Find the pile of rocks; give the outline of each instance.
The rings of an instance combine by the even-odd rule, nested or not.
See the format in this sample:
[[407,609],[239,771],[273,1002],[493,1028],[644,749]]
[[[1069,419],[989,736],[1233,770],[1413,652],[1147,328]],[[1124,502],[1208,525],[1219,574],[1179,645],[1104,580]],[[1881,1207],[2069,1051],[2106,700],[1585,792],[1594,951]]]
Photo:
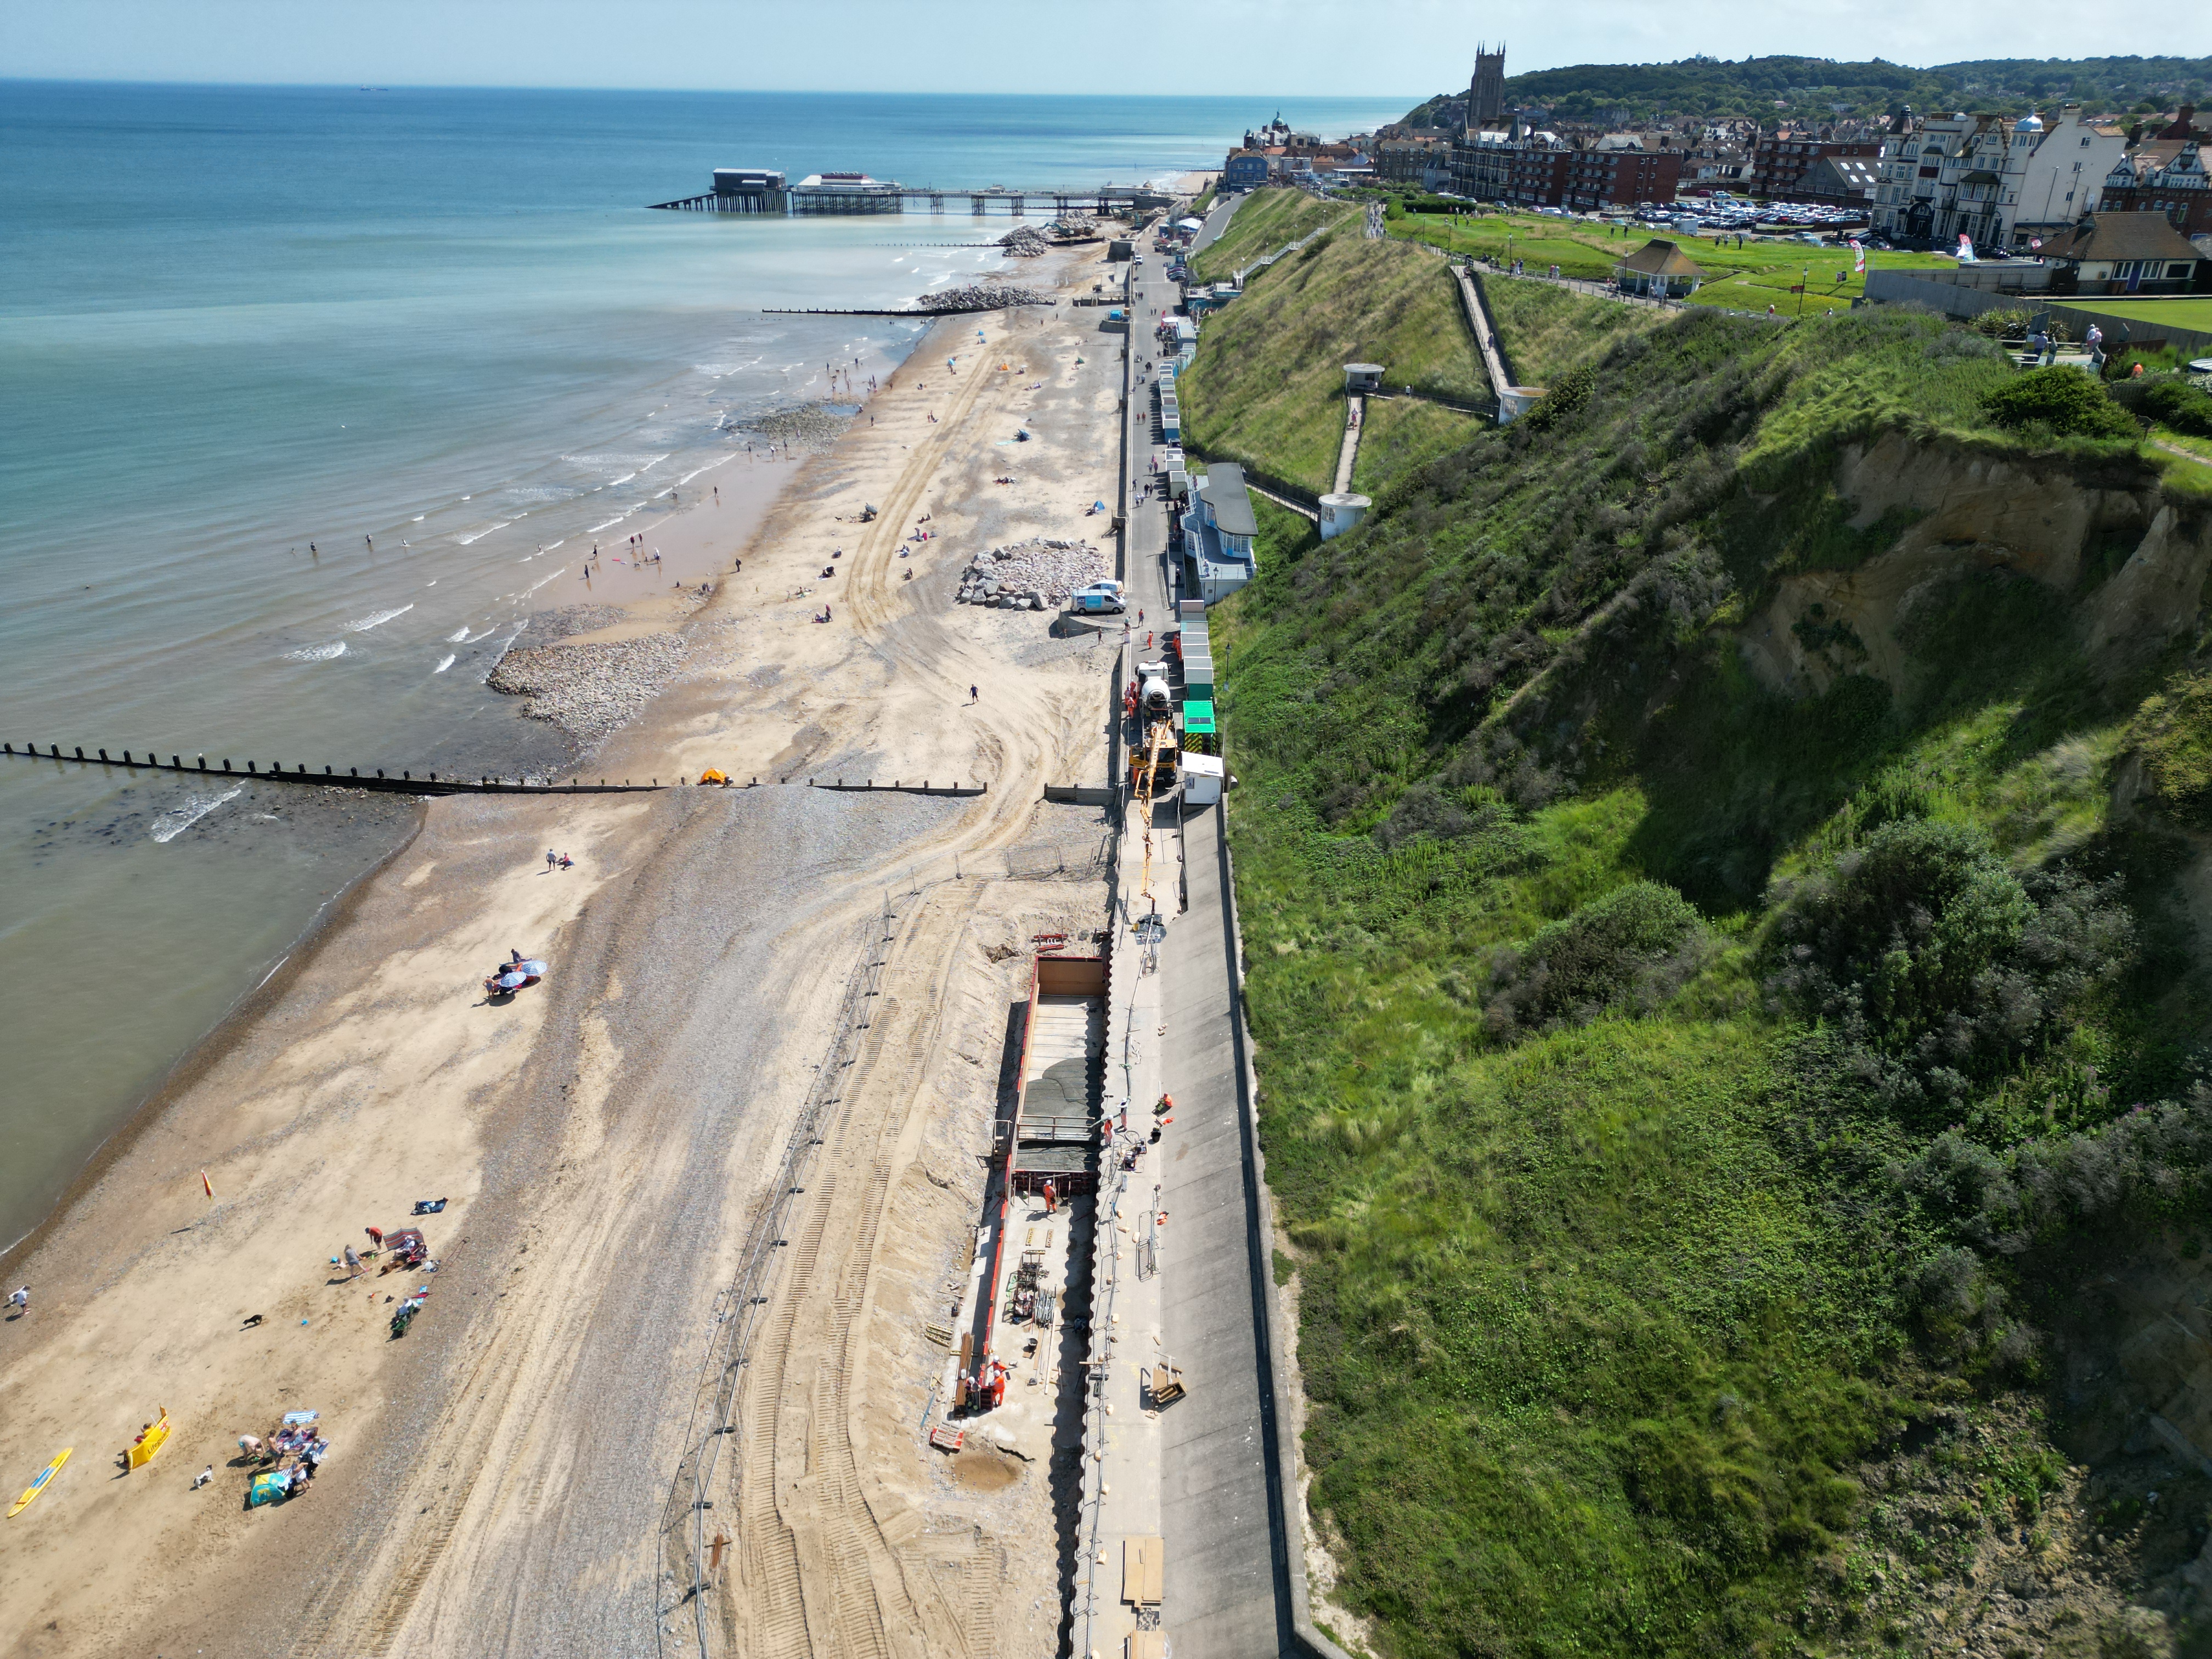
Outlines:
[[628,620],[628,613],[617,606],[592,604],[578,604],[533,613],[510,642],[510,650],[527,650],[550,644],[566,636],[611,626]]
[[1027,287],[1002,283],[989,285],[977,284],[953,289],[921,297],[915,303],[916,311],[929,313],[955,313],[980,311],[1022,306],[1050,304],[1048,298]]
[[976,556],[962,576],[957,602],[999,608],[1040,611],[1064,605],[1073,591],[1101,580],[1105,574],[1103,556],[1087,542],[1034,538],[1030,541],[994,549]]
[[817,452],[828,449],[842,436],[850,424],[850,416],[824,404],[818,403],[744,416],[725,416],[719,425],[720,431],[743,438],[762,440],[770,446]]
[[1018,226],[1000,239],[999,244],[1011,257],[1032,258],[1040,257],[1049,252],[1050,245],[1043,234],[1026,224]]
[[529,698],[520,712],[524,717],[554,723],[586,745],[597,743],[628,720],[681,672],[686,653],[686,642],[676,634],[659,634],[608,644],[546,647],[509,651],[485,681],[494,691]]

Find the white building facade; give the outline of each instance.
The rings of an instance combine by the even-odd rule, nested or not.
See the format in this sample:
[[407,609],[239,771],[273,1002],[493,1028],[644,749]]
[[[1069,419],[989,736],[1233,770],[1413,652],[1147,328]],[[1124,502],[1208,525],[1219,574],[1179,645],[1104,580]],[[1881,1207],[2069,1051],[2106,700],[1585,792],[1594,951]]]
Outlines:
[[1903,118],[1883,140],[1873,213],[1874,229],[1889,240],[1948,247],[1963,234],[1979,248],[2024,251],[2032,240],[2059,234],[2098,206],[2105,179],[2124,150],[2124,136],[2086,124],[2079,105],[2067,105],[2050,125],[2031,113],[2015,122],[1994,115]]

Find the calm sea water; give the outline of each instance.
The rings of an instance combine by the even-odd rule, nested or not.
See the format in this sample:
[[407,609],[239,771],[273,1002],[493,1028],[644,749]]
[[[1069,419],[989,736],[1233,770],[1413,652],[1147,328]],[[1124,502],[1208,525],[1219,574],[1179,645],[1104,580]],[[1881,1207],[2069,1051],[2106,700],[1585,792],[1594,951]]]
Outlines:
[[[896,304],[950,277],[1000,265],[968,216],[789,220],[648,212],[644,204],[705,190],[715,165],[859,170],[915,185],[1049,186],[1141,181],[1218,161],[1242,130],[1277,112],[1273,100],[192,88],[0,82],[0,735],[16,742],[470,772],[558,765],[562,751],[481,680],[528,613],[579,597],[557,581],[565,556],[650,524],[659,491],[731,462],[731,419],[823,395],[825,362],[900,356],[911,325],[762,316],[762,307]],[[0,1244],[18,1236],[222,1012],[270,971],[326,901],[404,834],[405,811],[301,799],[316,791],[222,788],[15,759],[0,765],[0,976],[12,1042],[0,1093]],[[1401,114],[1408,101],[1291,100],[1280,109],[1297,126],[1358,131]]]

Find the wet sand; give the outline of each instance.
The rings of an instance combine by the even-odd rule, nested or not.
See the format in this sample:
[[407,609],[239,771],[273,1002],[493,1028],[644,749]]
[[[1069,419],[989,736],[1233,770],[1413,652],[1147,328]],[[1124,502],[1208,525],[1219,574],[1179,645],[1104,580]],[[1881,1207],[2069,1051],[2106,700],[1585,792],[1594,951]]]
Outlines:
[[[981,799],[840,795],[793,787],[536,801],[459,798],[430,803],[418,833],[224,1030],[6,1269],[33,1289],[32,1314],[0,1328],[0,1472],[29,1478],[65,1445],[73,1462],[8,1533],[12,1569],[0,1582],[0,1653],[627,1653],[650,1650],[662,1591],[656,1534],[714,1304],[849,975],[871,946],[897,883],[966,895],[900,945],[905,1006],[933,1012],[868,1065],[886,1187],[852,1224],[873,1229],[926,1162],[939,1240],[888,1262],[860,1235],[831,1239],[872,1306],[927,1303],[932,1279],[973,1219],[962,1196],[993,1109],[986,1073],[1006,1018],[1007,967],[1029,930],[1073,924],[1098,903],[1067,884],[1010,879],[1007,850],[1068,831],[1037,806],[1042,784],[1103,775],[1107,651],[1046,635],[1047,617],[954,607],[956,574],[977,547],[1032,534],[1105,536],[1082,508],[1113,494],[1120,341],[1066,307],[940,322],[831,452],[788,466],[790,488],[753,526],[729,485],[642,531],[663,563],[573,584],[564,603],[621,603],[625,620],[561,642],[581,647],[667,631],[684,641],[684,674],[592,762],[613,775],[982,779]],[[929,1498],[927,1463],[842,1429],[864,1493],[912,1486],[932,1530],[999,1523],[1052,1552],[1042,1490]],[[320,1411],[335,1452],[307,1496],[246,1512],[234,1438],[302,1407]],[[449,1202],[422,1222],[439,1272],[349,1280],[331,1259],[428,1197]],[[477,981],[511,948],[553,962],[548,984],[487,1003]],[[118,1476],[112,1460],[162,1405],[177,1431],[148,1469]],[[1036,262],[1022,274],[1085,289],[1102,276],[1095,250]],[[403,1341],[386,1333],[395,1297],[427,1285],[428,1306]],[[878,1627],[928,1613],[878,1588]],[[1001,1568],[1049,1588],[1051,1559]],[[577,864],[549,874],[549,845]],[[1033,1609],[1009,1600],[1010,1634]]]

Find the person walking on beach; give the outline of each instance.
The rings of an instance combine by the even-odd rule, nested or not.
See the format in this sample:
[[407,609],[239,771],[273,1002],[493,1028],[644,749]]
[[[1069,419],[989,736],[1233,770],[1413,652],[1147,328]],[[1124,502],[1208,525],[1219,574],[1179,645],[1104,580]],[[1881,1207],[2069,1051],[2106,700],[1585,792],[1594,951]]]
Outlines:
[[10,1310],[9,1318],[18,1319],[27,1316],[29,1302],[29,1287],[25,1285],[10,1292],[7,1299]]
[[971,684],[970,690],[970,698],[971,705],[979,701],[979,690],[977,686]]
[[349,1278],[358,1278],[363,1269],[363,1265],[356,1249],[349,1243],[344,1247],[343,1254]]
[[545,852],[545,862],[549,871],[554,868],[558,861],[558,854],[553,849],[550,848]]

